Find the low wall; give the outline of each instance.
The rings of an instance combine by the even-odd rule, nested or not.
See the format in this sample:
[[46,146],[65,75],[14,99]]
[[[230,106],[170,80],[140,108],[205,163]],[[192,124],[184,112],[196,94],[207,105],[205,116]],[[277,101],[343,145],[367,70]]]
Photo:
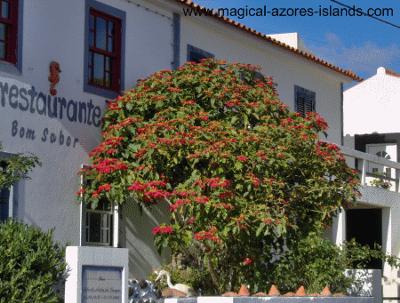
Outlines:
[[171,298],[165,299],[160,302],[167,303],[262,303],[266,302],[271,303],[374,303],[374,297],[351,297],[347,296],[341,297],[284,297],[280,296],[278,297],[208,297],[186,298]]

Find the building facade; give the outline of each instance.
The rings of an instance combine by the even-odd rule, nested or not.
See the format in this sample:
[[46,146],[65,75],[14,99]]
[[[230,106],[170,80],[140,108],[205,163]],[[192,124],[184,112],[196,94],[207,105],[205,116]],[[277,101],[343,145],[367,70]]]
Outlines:
[[56,240],[73,245],[111,245],[129,248],[130,277],[143,278],[166,258],[159,256],[153,245],[152,227],[167,219],[167,209],[140,212],[135,205],[126,205],[118,210],[105,205],[94,211],[87,211],[75,195],[82,181],[77,172],[88,160],[88,153],[100,142],[101,120],[107,101],[134,87],[136,81],[162,69],[173,69],[187,61],[195,61],[208,57],[259,65],[263,74],[273,77],[282,101],[292,109],[302,112],[318,111],[330,125],[327,140],[338,144],[342,143],[343,84],[359,79],[355,74],[332,65],[299,48],[285,44],[285,35],[272,38],[227,19],[216,16],[184,17],[183,8],[197,8],[190,1],[172,0],[0,0],[0,107],[0,141],[3,146],[2,157],[19,153],[35,153],[43,164],[30,173],[31,180],[22,180],[9,191],[1,190],[1,219],[13,217],[46,230],[54,227]]
[[[356,238],[362,243],[372,245],[376,243],[380,245],[386,253],[397,256],[400,254],[399,228],[400,223],[399,166],[400,127],[397,121],[397,115],[400,111],[399,103],[400,93],[400,75],[381,66],[375,75],[346,90],[344,94],[344,117],[345,145],[351,149],[370,154],[368,157],[353,157],[350,161],[362,174],[362,196],[356,209],[347,210],[343,218],[342,238],[347,239],[352,236]],[[399,271],[375,261],[370,267],[383,269],[382,281],[383,289],[384,302],[399,301]]]

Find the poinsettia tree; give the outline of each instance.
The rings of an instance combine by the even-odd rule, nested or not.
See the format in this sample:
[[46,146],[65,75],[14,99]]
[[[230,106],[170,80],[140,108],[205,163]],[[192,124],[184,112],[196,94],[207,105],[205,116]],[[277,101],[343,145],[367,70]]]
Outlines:
[[83,171],[90,182],[81,194],[95,206],[99,200],[105,198],[116,203],[137,203],[145,207],[152,207],[158,204],[168,204],[170,212],[170,223],[153,228],[157,248],[169,247],[175,260],[205,272],[209,278],[211,287],[218,291],[233,289],[242,283],[250,283],[256,287],[266,282],[268,270],[276,256],[293,243],[313,231],[317,231],[327,226],[340,207],[354,200],[357,194],[358,179],[354,171],[348,167],[342,154],[337,146],[320,140],[320,135],[328,129],[325,120],[316,113],[309,113],[304,117],[291,111],[279,99],[272,79],[261,77],[254,66],[242,64],[228,64],[221,61],[205,60],[198,64],[188,62],[176,70],[160,71],[139,82],[135,88],[109,103],[103,125],[103,140],[90,154],[92,164]]

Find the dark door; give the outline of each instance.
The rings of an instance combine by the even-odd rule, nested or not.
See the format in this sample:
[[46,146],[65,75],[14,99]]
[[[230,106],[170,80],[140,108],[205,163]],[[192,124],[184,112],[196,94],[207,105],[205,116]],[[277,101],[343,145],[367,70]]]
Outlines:
[[[359,244],[363,245],[367,245],[373,248],[375,243],[382,246],[382,209],[353,209],[346,211],[346,239],[348,240],[355,239]],[[375,259],[368,264],[367,268],[376,269],[382,269],[382,261]]]

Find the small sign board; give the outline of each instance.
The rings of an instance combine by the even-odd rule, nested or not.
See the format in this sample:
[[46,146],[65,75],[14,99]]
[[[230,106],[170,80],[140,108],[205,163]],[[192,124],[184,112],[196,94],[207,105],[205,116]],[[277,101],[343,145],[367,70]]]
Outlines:
[[123,303],[122,292],[122,268],[118,267],[102,266],[82,266],[82,303]]

